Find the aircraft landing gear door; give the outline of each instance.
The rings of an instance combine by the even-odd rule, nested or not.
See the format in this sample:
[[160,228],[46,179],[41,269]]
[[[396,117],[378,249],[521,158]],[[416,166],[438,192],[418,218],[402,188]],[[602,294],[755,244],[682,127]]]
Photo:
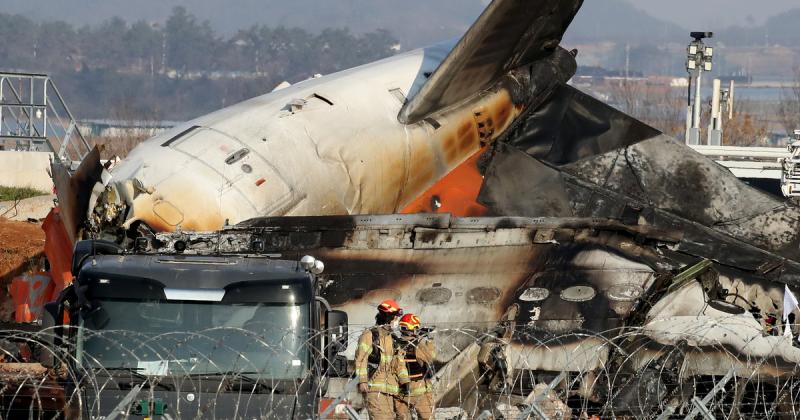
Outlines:
[[253,208],[254,216],[268,215],[273,216],[283,215],[296,204],[297,200],[293,191],[273,166],[258,152],[232,136],[212,128],[204,127],[196,127],[169,146],[194,158],[220,177],[219,189],[222,195],[238,192]]

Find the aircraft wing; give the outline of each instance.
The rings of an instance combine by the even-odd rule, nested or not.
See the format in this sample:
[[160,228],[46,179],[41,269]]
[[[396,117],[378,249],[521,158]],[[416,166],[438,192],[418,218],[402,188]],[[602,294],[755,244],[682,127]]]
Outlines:
[[584,0],[494,0],[461,39],[416,95],[405,104],[398,117],[401,122],[411,124],[419,121],[432,113],[456,104],[490,87],[493,83],[510,70],[550,55],[558,46],[564,33],[582,4]]

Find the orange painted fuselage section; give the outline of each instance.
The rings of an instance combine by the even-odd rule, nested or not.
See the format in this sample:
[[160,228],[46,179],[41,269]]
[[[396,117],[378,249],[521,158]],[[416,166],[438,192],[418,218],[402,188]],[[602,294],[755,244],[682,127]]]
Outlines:
[[400,211],[405,214],[416,213],[448,213],[459,217],[484,216],[488,210],[477,201],[483,179],[478,167],[479,160],[487,148],[483,146],[479,151],[437,182]]

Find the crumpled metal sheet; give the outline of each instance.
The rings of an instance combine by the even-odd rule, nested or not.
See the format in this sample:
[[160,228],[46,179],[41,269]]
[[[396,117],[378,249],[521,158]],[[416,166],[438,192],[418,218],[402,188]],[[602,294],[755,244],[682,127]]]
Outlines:
[[623,146],[659,136],[659,131],[609,106],[569,85],[562,84],[539,106],[531,109],[522,116],[519,124],[505,135],[503,141],[532,156],[557,165],[567,164],[588,157],[608,152]]
[[[799,286],[800,263],[728,235],[710,226],[678,216],[671,212],[660,209],[629,195],[622,194],[581,179],[529,156],[521,151],[505,145],[496,149],[496,153],[486,172],[485,182],[479,200],[497,214],[531,217],[540,213],[558,217],[558,212],[568,208],[569,213],[561,216],[570,217],[588,217],[617,219],[629,223],[683,232],[683,237],[671,250],[698,257],[710,259],[726,265],[746,270],[758,276],[767,276]],[[530,186],[540,179],[549,179],[547,183],[536,183],[538,190]],[[506,181],[510,176],[515,182]]]
[[686,237],[673,249],[797,285],[800,232],[800,213],[797,208],[742,183],[727,170],[684,145],[635,119],[567,86],[561,86],[540,106],[526,111],[520,122],[493,146],[485,165],[485,177],[479,199],[496,216],[600,217],[684,232]]
[[96,146],[83,160],[75,172],[71,174],[68,168],[63,163],[55,162],[50,166],[59,203],[60,212],[68,237],[74,242],[78,236],[79,231],[84,223],[94,185],[100,181],[103,168],[100,161],[100,152]]

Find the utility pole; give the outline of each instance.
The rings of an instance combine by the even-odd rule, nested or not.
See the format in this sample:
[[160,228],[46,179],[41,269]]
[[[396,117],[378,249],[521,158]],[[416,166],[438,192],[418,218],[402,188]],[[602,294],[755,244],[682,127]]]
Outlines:
[[626,82],[627,82],[629,78],[630,60],[630,44],[626,44],[625,51],[626,51],[625,66],[625,78]]
[[727,104],[728,118],[729,120],[733,118],[734,114],[735,83],[732,79],[729,84]]
[[167,30],[166,25],[162,31],[162,39],[161,69],[160,74],[166,74],[167,62],[166,64],[167,56]]
[[730,80],[729,84],[727,89],[723,89],[719,79],[714,79],[712,101],[711,120],[708,129],[708,141],[710,145],[722,145],[723,137],[723,122],[726,116],[729,120],[733,118],[734,106],[734,88],[735,84],[734,80]]
[[721,104],[722,96],[721,83],[720,79],[713,79],[711,114],[708,130],[708,145],[720,146],[722,143],[722,123]]
[[[696,145],[700,143],[701,94],[702,72],[711,72],[712,68],[713,47],[706,47],[702,40],[713,36],[713,32],[691,32],[690,36],[695,39],[687,46],[687,61],[686,68],[690,75],[689,94],[687,113],[687,122],[686,143],[690,145]],[[694,97],[692,102],[692,87],[694,87]]]

